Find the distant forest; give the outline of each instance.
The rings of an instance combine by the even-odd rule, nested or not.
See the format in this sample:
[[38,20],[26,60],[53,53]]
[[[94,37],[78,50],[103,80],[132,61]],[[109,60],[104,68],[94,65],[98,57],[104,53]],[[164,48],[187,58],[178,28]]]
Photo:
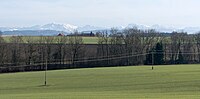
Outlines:
[[104,67],[111,66],[151,65],[179,64],[185,64],[200,63],[200,33],[194,34],[188,34],[184,32],[163,33],[153,30],[142,30],[135,28],[124,29],[123,32],[113,28],[108,35],[107,31],[101,32],[97,32],[96,35],[98,38],[98,44],[84,44],[82,36],[78,36],[78,33],[75,32],[73,36],[62,36],[58,37],[52,36],[44,36],[38,37],[37,44],[32,36],[27,38],[25,43],[21,36],[13,36],[9,38],[9,43],[5,42],[4,37],[0,37],[0,72],[12,72],[25,71],[44,70],[46,64],[48,65],[48,69],[56,69],[79,68]]

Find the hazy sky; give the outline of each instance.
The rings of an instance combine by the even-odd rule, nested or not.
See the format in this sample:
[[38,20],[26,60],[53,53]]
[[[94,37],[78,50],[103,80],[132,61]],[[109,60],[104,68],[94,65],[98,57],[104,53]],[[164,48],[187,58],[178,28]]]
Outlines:
[[150,25],[157,24],[169,26],[200,26],[200,0],[0,0],[0,26],[29,26],[38,24],[41,25],[54,22],[55,23],[67,23],[80,26],[85,25],[108,26],[114,26],[132,24],[130,23]]

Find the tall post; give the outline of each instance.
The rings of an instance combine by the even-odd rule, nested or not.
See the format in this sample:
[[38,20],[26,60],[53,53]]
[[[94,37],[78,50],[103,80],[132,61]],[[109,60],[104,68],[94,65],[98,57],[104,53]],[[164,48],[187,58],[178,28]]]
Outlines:
[[48,63],[46,58],[45,67],[45,80],[44,84],[46,87],[47,83],[47,65]]
[[152,52],[152,71],[154,68],[154,52]]

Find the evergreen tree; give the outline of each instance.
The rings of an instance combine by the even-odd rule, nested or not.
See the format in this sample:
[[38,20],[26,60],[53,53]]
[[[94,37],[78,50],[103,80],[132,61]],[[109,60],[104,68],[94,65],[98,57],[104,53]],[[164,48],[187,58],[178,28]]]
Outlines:
[[[146,59],[145,64],[150,65],[154,64],[155,65],[160,65],[164,63],[164,54],[162,42],[160,42],[156,44],[155,48],[153,48],[148,52],[150,53],[146,55]],[[152,54],[153,56],[153,61],[152,58]]]
[[160,65],[164,63],[164,54],[162,42],[160,42],[156,44],[154,55],[154,64],[156,65]]
[[181,51],[180,51],[178,55],[178,59],[177,62],[178,64],[182,64],[185,63],[183,55]]

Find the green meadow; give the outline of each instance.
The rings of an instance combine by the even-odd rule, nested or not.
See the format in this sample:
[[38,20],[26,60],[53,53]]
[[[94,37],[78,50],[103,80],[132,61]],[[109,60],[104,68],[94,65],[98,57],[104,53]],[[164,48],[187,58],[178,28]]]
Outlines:
[[[40,41],[41,37],[37,36],[29,36],[31,37],[27,36],[22,36],[23,43],[24,41],[26,43],[31,40],[33,43],[38,43]],[[85,44],[98,44],[98,37],[82,37],[84,45]],[[11,36],[7,36],[9,37],[3,37],[3,39],[4,39],[6,43],[10,43]],[[55,39],[62,38],[57,36],[52,36],[54,39],[54,41],[52,42],[57,43],[57,40]],[[66,38],[68,38],[67,36]]]
[[157,66],[152,71],[150,66],[140,66],[118,67],[101,68],[83,69],[73,69],[63,70],[47,71],[47,86],[43,86],[44,84],[44,71],[38,72],[24,72],[20,73],[0,74],[0,98],[3,99],[199,99],[200,95],[200,65],[199,64],[195,65],[181,65],[161,66]]

